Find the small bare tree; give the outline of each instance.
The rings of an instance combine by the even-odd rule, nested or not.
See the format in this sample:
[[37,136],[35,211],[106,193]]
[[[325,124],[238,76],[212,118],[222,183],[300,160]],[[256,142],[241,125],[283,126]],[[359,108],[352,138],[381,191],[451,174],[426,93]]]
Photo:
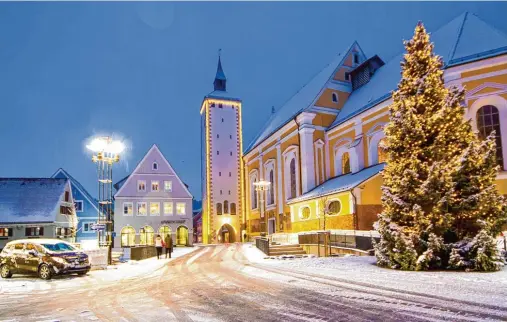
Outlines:
[[322,218],[322,226],[321,224],[322,230],[326,230],[326,219],[329,214],[329,210],[328,206],[329,196],[324,196],[321,192],[321,196],[318,200],[319,220],[319,225],[321,221]]

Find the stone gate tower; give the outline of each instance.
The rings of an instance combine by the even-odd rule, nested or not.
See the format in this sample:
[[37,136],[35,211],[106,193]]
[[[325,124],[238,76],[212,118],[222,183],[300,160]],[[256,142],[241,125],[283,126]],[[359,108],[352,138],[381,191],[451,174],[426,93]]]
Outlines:
[[219,56],[217,70],[214,82],[214,91],[205,96],[201,106],[201,174],[203,179],[202,188],[203,213],[202,218],[202,236],[204,244],[235,242],[241,242],[244,229],[242,185],[243,187],[242,150],[241,100],[227,92],[227,82]]

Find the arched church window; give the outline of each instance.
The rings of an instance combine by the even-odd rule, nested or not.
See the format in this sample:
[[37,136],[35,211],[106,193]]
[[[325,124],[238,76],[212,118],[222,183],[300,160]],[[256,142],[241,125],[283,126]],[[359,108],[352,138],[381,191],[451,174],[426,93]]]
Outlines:
[[351,172],[350,159],[350,157],[349,152],[344,152],[342,156],[342,174],[346,174]]
[[295,198],[296,196],[297,191],[296,180],[296,169],[295,158],[293,158],[290,162],[290,167],[289,165],[290,173],[290,194],[289,199]]
[[269,195],[268,204],[270,205],[274,203],[274,171],[271,169],[269,173],[269,180],[270,184],[269,189]]
[[229,212],[229,204],[227,200],[225,200],[223,204],[224,212],[226,214],[230,213]]
[[484,139],[491,134],[492,131],[495,131],[496,150],[497,160],[498,164],[503,167],[503,157],[502,144],[500,124],[500,117],[499,113],[498,108],[492,105],[487,105],[481,107],[477,112],[477,126],[480,138]]
[[217,203],[216,205],[216,209],[217,215],[222,215],[222,205],[221,203]]
[[378,163],[381,163],[386,162],[387,157],[385,148],[383,148],[383,143],[385,142],[385,138],[383,138],[378,142],[377,149],[378,159]]

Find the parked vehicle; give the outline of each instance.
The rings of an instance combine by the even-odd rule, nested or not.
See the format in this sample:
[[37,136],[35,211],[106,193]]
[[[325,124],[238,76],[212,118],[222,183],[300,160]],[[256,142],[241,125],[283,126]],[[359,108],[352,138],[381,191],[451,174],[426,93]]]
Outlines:
[[22,240],[11,241],[5,246],[0,254],[0,276],[3,278],[10,278],[14,274],[36,274],[41,278],[47,280],[51,279],[55,275],[60,275],[77,273],[79,275],[84,275],[88,273],[91,267],[89,260],[87,255],[66,242],[58,239],[26,239]]

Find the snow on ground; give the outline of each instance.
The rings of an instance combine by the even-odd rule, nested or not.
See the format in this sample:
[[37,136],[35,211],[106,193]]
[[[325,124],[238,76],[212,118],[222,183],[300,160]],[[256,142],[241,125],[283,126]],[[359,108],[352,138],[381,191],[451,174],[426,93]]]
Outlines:
[[23,275],[15,274],[11,279],[0,279],[0,294],[5,293],[28,293],[34,291],[48,291],[54,289],[75,288],[87,284],[95,284],[97,285],[145,275],[150,274],[160,269],[170,261],[199,249],[199,247],[175,247],[171,259],[165,259],[165,253],[160,260],[155,257],[139,261],[131,261],[110,266],[106,269],[100,270],[92,270],[85,276],[80,277],[75,275],[65,276],[55,276],[52,280],[48,281],[43,280],[33,275]]
[[253,246],[251,247],[244,245],[244,253],[251,262],[258,263],[274,268],[288,269],[305,273],[323,275],[327,277],[345,282],[364,283],[377,287],[390,288],[403,291],[430,294],[461,300],[472,301],[480,303],[503,306],[507,308],[507,267],[498,272],[487,273],[473,272],[439,271],[419,272],[393,270],[379,267],[375,265],[376,261],[374,256],[323,257],[319,258],[281,259],[263,259],[267,256]]

